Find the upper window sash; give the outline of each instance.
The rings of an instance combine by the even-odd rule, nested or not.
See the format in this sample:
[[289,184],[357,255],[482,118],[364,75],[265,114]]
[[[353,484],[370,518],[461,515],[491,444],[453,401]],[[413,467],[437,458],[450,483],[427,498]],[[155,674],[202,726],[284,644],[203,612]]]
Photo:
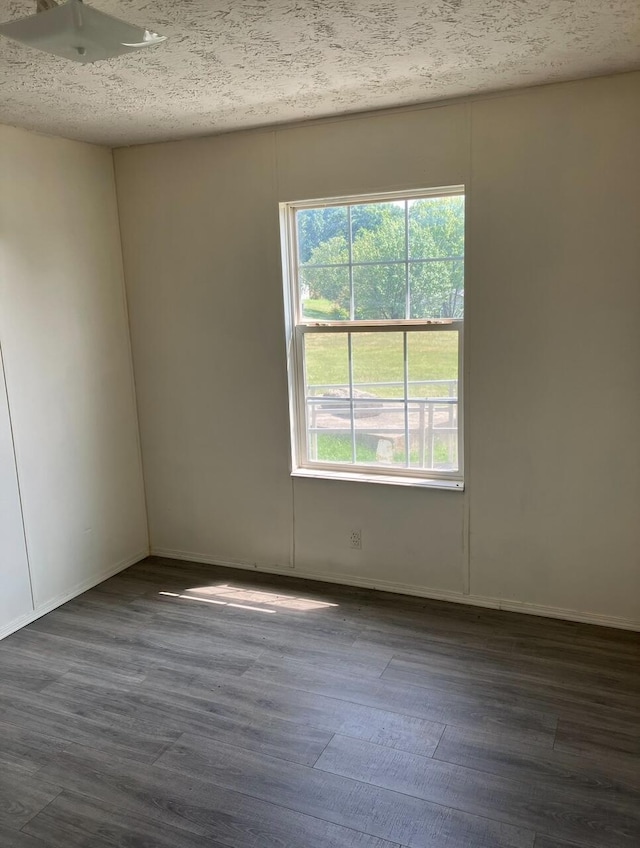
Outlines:
[[[285,235],[283,242],[283,265],[288,286],[288,309],[292,325],[318,323],[303,315],[303,304],[300,296],[301,286],[300,274],[304,271],[317,269],[323,266],[312,263],[300,263],[296,213],[307,210],[348,207],[350,222],[351,208],[396,201],[410,201],[454,197],[465,197],[465,186],[459,185],[412,191],[400,191],[370,194],[365,196],[350,195],[331,198],[289,202],[281,204],[282,230]],[[348,254],[344,262],[327,265],[331,269],[345,268],[351,276],[355,269],[378,265],[402,265],[409,266],[442,262],[464,262],[464,254],[427,257],[409,255],[407,230],[406,239],[406,250],[403,256],[368,262],[355,260],[352,254],[351,234],[348,240]],[[359,322],[363,320],[355,317],[353,299],[354,283],[351,279],[351,304],[349,322]],[[432,319],[406,318],[409,313],[409,288],[407,288],[407,309],[404,320],[425,322]],[[349,234],[352,227],[349,222]]]

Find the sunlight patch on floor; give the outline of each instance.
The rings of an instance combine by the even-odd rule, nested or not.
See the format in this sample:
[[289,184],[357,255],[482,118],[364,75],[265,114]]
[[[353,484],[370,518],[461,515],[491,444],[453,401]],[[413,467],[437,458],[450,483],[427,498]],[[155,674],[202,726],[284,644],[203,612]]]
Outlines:
[[168,592],[164,591],[159,593],[162,595],[214,604],[270,613],[274,613],[278,610],[255,606],[252,604],[262,604],[295,611],[306,611],[337,607],[337,604],[312,599],[231,586],[227,584],[216,586],[206,586],[187,589],[182,593]]
[[273,610],[241,604],[206,598],[199,597],[196,595],[192,595],[162,591],[159,594],[161,595],[202,602],[212,604],[227,606],[259,612],[275,614],[277,610]]

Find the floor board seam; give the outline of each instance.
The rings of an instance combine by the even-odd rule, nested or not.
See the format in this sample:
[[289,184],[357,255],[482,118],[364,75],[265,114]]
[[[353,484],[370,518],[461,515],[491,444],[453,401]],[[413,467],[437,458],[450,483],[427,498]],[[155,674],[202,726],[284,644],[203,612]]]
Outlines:
[[[359,785],[381,790],[386,793],[400,796],[423,802],[443,810],[450,810],[460,813],[465,816],[510,827],[516,830],[525,831],[531,834],[535,834],[534,829],[525,825],[517,824],[504,820],[482,815],[459,807],[444,804],[405,792],[336,773],[315,766],[311,767],[300,764],[295,764],[301,767],[323,772]],[[312,815],[301,809],[269,800],[253,793],[242,792],[238,793],[265,803],[271,804],[304,815]],[[336,821],[318,816],[313,816],[320,820],[363,833],[367,835],[388,841],[395,842],[389,837],[384,837],[368,831],[362,831]],[[187,776],[184,771],[159,763],[153,766],[178,775]],[[199,778],[204,782],[212,786],[217,786],[228,791],[239,792],[211,779]],[[279,759],[270,755],[260,754],[264,756]]]
[[327,748],[335,737],[336,733],[333,733],[327,743],[311,765],[310,768],[315,768],[315,767],[317,763],[324,753]]
[[62,787],[58,787],[56,784],[50,784],[53,786],[60,789],[57,793],[54,798],[50,799],[41,809],[36,812],[21,826],[20,831],[27,833],[24,830],[30,822],[47,809],[50,805],[54,803],[57,798],[61,795],[64,790]]
[[[413,712],[400,711],[390,707],[379,707],[363,701],[356,701],[346,698],[341,698],[336,695],[328,695],[321,691],[312,690],[289,684],[276,683],[275,685],[284,689],[291,689],[311,695],[315,695],[345,703],[390,713],[408,718],[418,719],[438,724],[444,724],[441,720]],[[557,718],[555,714],[549,712],[545,712],[529,709],[529,712],[538,712],[545,715]],[[427,690],[427,687],[416,686],[415,688]],[[526,711],[529,708],[523,707],[517,707]],[[238,677],[241,679],[244,677],[244,673]],[[246,680],[253,680],[250,676]],[[467,725],[454,725],[464,727]],[[550,733],[554,732],[550,728]]]
[[[276,802],[264,799],[257,795],[235,789],[231,789],[202,777],[194,778],[204,784],[213,788],[220,788],[230,793],[258,801],[267,805],[294,813],[301,816],[323,822],[339,828],[383,841],[390,844],[385,848],[405,848],[402,843],[352,826],[339,823],[327,818]],[[102,804],[109,804],[103,797],[79,792],[62,787],[59,794],[65,793],[87,798]],[[185,828],[180,828],[187,832],[197,835],[214,837],[210,827],[202,826],[194,822],[200,831],[189,830]],[[184,773],[168,767],[154,764],[153,767],[181,776],[186,777]],[[143,819],[149,817],[136,812],[135,814]],[[174,823],[170,826],[180,827]],[[529,827],[521,829],[529,831]],[[55,798],[45,806],[56,800]],[[38,811],[37,815],[45,810]]]

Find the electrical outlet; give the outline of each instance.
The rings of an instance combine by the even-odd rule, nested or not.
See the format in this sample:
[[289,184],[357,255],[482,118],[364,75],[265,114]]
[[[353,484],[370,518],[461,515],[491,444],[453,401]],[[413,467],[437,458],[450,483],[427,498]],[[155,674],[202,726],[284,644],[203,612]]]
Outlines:
[[350,533],[350,547],[353,549],[362,549],[362,533],[361,529],[353,529]]

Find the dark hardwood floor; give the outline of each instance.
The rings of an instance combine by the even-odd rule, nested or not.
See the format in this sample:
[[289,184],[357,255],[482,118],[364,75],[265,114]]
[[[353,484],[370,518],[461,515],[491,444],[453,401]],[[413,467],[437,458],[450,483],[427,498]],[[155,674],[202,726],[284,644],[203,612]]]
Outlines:
[[640,844],[640,634],[265,575],[152,558],[133,567],[0,642],[0,847],[19,848],[408,848],[638,848]]

